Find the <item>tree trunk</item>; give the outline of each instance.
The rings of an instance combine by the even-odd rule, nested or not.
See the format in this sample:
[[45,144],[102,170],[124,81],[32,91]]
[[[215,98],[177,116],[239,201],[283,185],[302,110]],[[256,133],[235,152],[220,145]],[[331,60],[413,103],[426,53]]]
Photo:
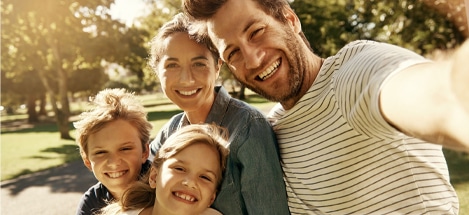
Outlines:
[[36,96],[29,94],[27,97],[27,109],[28,119],[28,123],[35,123],[39,122],[39,119],[38,114],[36,110]]
[[41,94],[40,97],[40,102],[39,107],[40,105],[39,113],[37,113],[41,116],[47,116],[46,103],[46,96],[45,94]]
[[[53,54],[54,58],[53,62],[51,62],[52,68],[56,68],[57,74],[53,77],[57,79],[58,87],[58,93],[55,93],[49,82],[47,76],[44,71],[40,70],[40,77],[43,84],[50,97],[50,101],[52,105],[55,115],[56,122],[57,124],[61,139],[74,139],[69,135],[70,130],[69,125],[70,110],[68,97],[67,78],[66,72],[62,65],[62,61],[60,56],[58,41],[51,38],[46,39]],[[56,96],[59,96],[57,101]],[[58,104],[58,103],[60,103],[60,108]]]

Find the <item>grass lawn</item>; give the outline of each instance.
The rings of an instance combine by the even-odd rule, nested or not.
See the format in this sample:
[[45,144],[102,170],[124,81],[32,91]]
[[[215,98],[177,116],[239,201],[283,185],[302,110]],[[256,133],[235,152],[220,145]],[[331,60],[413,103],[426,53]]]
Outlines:
[[[80,159],[78,148],[75,142],[71,140],[60,140],[55,123],[51,122],[32,125],[28,125],[24,123],[26,118],[24,114],[5,117],[1,115],[2,129],[0,137],[1,149],[1,180],[8,180],[22,175],[57,166],[72,161]],[[460,215],[469,215],[469,156],[466,154],[445,150],[451,177],[451,182],[454,186],[460,200]],[[154,127],[150,137],[155,137],[157,132],[162,125],[168,121],[170,117],[177,113],[181,112],[178,107],[174,105],[168,100],[160,96],[155,96],[154,94],[140,97],[148,112],[148,118]],[[268,110],[273,104],[257,96],[248,96],[248,102],[261,110]],[[19,127],[14,130],[7,130],[4,125],[19,122]],[[78,108],[86,108],[86,105],[80,104]],[[75,136],[74,129],[70,133]],[[69,127],[73,128],[71,122]]]

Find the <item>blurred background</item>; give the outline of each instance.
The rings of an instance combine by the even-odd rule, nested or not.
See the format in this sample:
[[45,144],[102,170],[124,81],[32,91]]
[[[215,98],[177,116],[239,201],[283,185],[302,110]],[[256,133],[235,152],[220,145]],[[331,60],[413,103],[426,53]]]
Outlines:
[[[18,184],[11,184],[12,180],[55,167],[81,161],[74,140],[72,123],[78,114],[87,108],[87,100],[103,88],[126,88],[140,96],[148,111],[150,121],[155,125],[153,137],[161,125],[180,110],[162,95],[158,80],[147,65],[148,43],[160,26],[180,10],[181,0],[1,0],[1,102],[0,106],[1,128],[1,169],[2,191],[10,189],[6,196],[12,196],[11,187],[18,188]],[[410,49],[429,58],[458,46],[469,36],[468,15],[468,0],[291,0],[291,5],[298,15],[302,23],[302,28],[316,53],[323,57],[332,55],[349,42],[359,39],[365,39],[386,42]],[[461,201],[461,214],[469,214],[469,160],[467,154],[446,150],[452,183],[456,188]],[[234,96],[250,103],[262,110],[268,110],[273,104],[252,93],[234,79],[228,71],[223,70],[220,81]],[[2,209],[10,200],[2,195]],[[71,182],[76,183],[81,175],[74,175]],[[65,194],[67,190],[59,189],[54,192]],[[85,191],[80,188],[73,191],[79,194]],[[55,214],[50,211],[43,214]],[[46,185],[53,187],[53,183]]]

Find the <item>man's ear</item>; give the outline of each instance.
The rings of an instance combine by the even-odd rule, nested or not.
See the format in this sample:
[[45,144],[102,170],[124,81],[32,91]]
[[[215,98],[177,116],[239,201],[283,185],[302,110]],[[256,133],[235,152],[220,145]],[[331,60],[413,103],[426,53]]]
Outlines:
[[155,189],[156,187],[156,179],[158,175],[158,169],[152,166],[150,169],[149,178],[149,184],[151,188]]
[[284,16],[287,20],[287,22],[291,24],[291,27],[293,27],[295,33],[297,33],[301,32],[301,23],[297,15],[296,14],[290,7],[286,6],[283,10]]
[[149,143],[147,142],[144,146],[143,150],[142,159],[142,164],[146,162],[149,156],[150,152]]
[[92,171],[91,163],[89,159],[87,157],[85,158],[82,157],[82,159],[84,163],[85,166],[91,171]]

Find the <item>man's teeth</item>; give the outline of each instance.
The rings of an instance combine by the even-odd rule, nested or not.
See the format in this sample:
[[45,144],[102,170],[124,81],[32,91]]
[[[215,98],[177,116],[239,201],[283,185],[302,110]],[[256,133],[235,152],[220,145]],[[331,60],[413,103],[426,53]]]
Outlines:
[[190,91],[179,91],[180,94],[188,96],[196,93],[198,91],[196,90],[192,90]]
[[278,60],[263,72],[259,75],[259,78],[263,80],[264,80],[271,76],[278,67],[280,63],[280,60]]
[[121,172],[117,172],[107,173],[109,177],[113,178],[117,178],[125,174],[126,171],[119,171]]
[[175,192],[175,195],[180,198],[188,201],[195,202],[196,199],[193,197],[192,196],[181,193]]

